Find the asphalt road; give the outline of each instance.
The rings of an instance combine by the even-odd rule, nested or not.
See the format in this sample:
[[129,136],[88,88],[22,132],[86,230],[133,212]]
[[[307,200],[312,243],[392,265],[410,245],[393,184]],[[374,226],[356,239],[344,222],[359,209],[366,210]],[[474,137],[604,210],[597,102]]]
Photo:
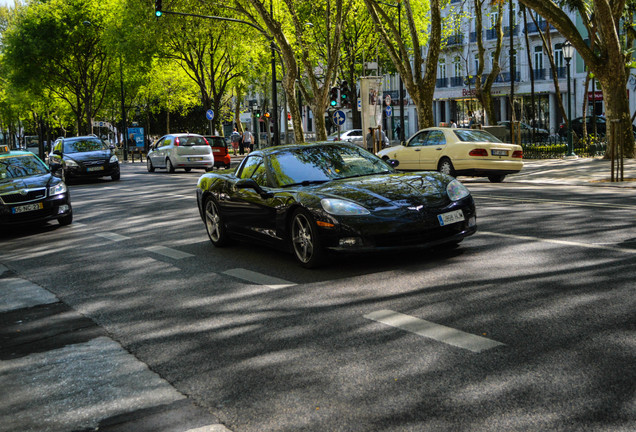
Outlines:
[[[628,431],[636,429],[636,319],[635,310],[636,244],[636,196],[633,189],[504,182],[466,181],[477,202],[479,232],[452,251],[411,252],[338,257],[325,268],[311,271],[297,267],[291,255],[243,243],[217,250],[209,242],[197,211],[194,187],[201,172],[148,174],[142,165],[124,165],[120,182],[103,181],[71,185],[75,219],[71,227],[46,226],[2,233],[0,260],[13,274],[48,290],[66,305],[93,322],[137,361],[148,367],[162,392],[153,405],[189,400],[231,431]],[[94,414],[93,424],[102,416],[127,411],[124,403],[105,414]],[[11,412],[0,396],[0,414],[11,417]],[[10,375],[0,373],[0,385]]]

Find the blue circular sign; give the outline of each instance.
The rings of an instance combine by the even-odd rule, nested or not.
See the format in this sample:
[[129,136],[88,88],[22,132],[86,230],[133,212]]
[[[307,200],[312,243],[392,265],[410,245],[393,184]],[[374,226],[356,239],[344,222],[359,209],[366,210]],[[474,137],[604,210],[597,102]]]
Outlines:
[[206,117],[208,120],[212,120],[214,117],[214,111],[212,109],[208,109],[206,113]]
[[346,116],[344,112],[340,110],[337,110],[333,115],[333,122],[340,126],[344,124],[346,119]]

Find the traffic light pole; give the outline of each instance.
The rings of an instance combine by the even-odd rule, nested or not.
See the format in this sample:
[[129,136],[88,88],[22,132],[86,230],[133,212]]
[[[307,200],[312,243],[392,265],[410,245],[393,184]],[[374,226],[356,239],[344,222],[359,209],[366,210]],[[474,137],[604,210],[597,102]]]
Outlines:
[[[278,116],[277,82],[276,74],[275,51],[276,47],[273,40],[271,42],[271,57],[272,79],[272,99],[273,109],[272,118],[274,129],[274,137],[273,142],[274,146],[280,145],[280,140]],[[273,4],[272,0],[270,0],[270,14],[273,19]]]

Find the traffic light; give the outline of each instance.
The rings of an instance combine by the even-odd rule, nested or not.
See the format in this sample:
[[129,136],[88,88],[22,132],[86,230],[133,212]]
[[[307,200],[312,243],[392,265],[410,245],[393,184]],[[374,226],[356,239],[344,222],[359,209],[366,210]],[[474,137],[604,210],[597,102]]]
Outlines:
[[163,13],[162,10],[162,0],[155,0],[155,13],[156,17],[161,17]]
[[344,106],[348,106],[349,102],[349,87],[347,81],[343,81],[340,85],[340,97],[341,105]]
[[264,115],[268,120],[270,118],[270,114],[267,110]]
[[330,91],[330,105],[331,107],[335,107],[338,105],[339,97],[338,99],[338,94],[339,90],[338,87],[332,87]]
[[254,113],[255,118],[260,118],[261,112],[260,114],[260,110],[255,110]]
[[287,120],[290,121],[291,121],[292,118],[291,113],[288,112],[287,115]]

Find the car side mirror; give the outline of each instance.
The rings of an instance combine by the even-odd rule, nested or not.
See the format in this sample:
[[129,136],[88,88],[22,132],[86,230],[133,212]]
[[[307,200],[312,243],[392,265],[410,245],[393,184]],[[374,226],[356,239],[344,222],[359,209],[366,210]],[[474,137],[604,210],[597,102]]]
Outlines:
[[234,186],[238,189],[252,189],[256,191],[261,197],[266,198],[270,198],[274,195],[268,192],[267,192],[260,187],[256,182],[256,181],[250,178],[245,179],[241,179],[236,182]]
[[396,168],[399,164],[399,160],[395,159],[390,159],[386,160],[387,164],[389,164],[391,167]]
[[402,141],[401,140],[400,145],[405,147],[406,145],[406,141]]

